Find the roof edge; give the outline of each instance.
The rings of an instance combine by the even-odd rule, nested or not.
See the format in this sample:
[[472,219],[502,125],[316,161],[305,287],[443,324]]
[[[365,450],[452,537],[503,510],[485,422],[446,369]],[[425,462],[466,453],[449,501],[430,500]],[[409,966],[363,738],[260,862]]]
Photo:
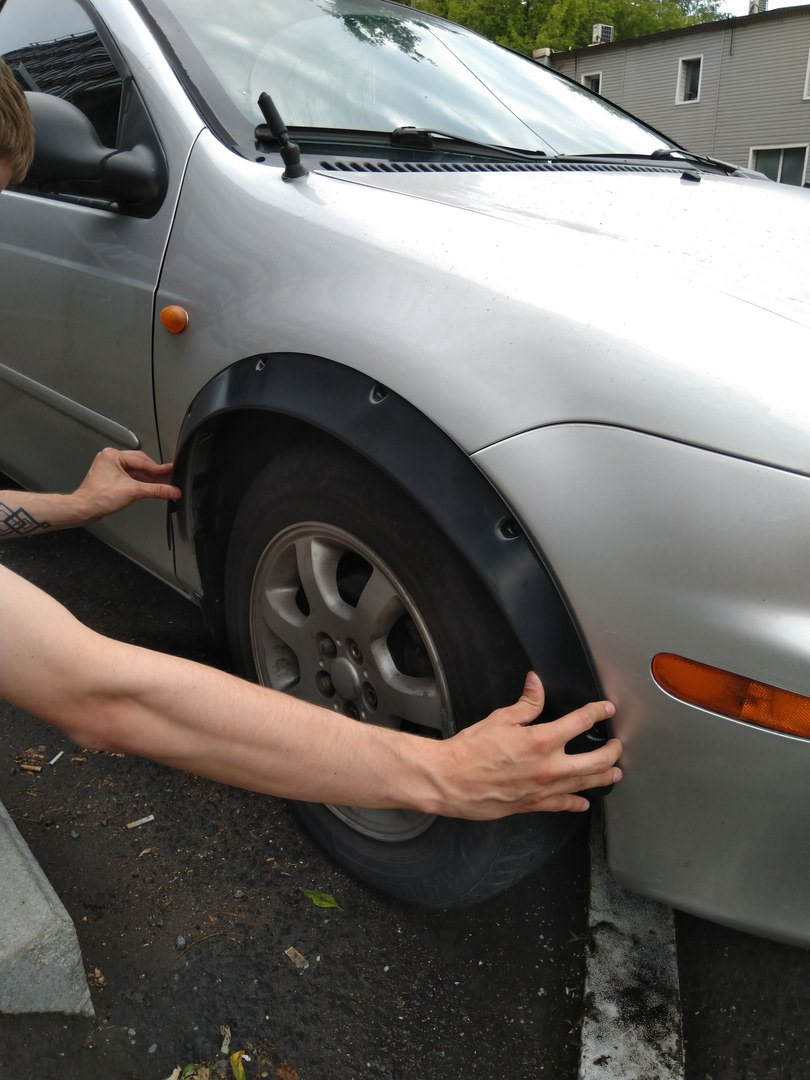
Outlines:
[[623,39],[606,44],[580,46],[569,50],[553,50],[550,58],[587,55],[596,55],[635,45],[642,45],[653,42],[681,36],[689,36],[703,32],[714,32],[783,19],[810,15],[810,3],[799,6],[779,8],[766,12],[743,16],[725,18],[714,22],[701,23],[633,38]]

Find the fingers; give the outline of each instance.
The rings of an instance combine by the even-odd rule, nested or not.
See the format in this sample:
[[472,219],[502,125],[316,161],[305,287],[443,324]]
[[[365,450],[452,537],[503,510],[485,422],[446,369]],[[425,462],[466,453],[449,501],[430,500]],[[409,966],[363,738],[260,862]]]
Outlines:
[[176,500],[181,497],[181,490],[174,485],[155,482],[165,479],[170,479],[173,467],[172,463],[159,464],[142,451],[117,451],[107,447],[99,456],[110,457],[117,469],[138,485],[130,489],[131,499],[154,498],[166,501]]
[[181,490],[174,485],[163,483],[155,483],[156,476],[150,475],[147,471],[126,469],[125,474],[132,483],[128,490],[133,500],[152,498],[166,501],[177,500],[181,497]]
[[134,478],[140,481],[146,481],[169,478],[173,469],[173,463],[158,463],[141,451],[119,451],[116,455],[118,467]]
[[[526,677],[523,692],[516,703],[498,711],[499,717],[502,723],[529,724],[542,713],[545,703],[545,691],[539,676],[531,670]],[[546,726],[550,729],[555,729],[565,742],[587,731],[597,723],[611,717],[616,713],[612,703],[608,701],[591,702]]]
[[170,480],[172,468],[171,466],[156,466],[150,469],[144,467],[138,468],[128,466],[122,462],[120,467],[125,474],[136,481],[146,483]]
[[[609,700],[589,703],[559,719],[538,725],[525,733],[531,740],[531,751],[543,759],[562,751],[570,740],[590,730],[594,725],[615,715],[615,708]],[[544,687],[535,672],[528,672],[523,691],[517,702],[490,715],[483,723],[494,723],[504,727],[527,726],[541,714],[545,703]],[[600,774],[615,764],[621,752],[621,744],[618,739],[612,739],[595,750],[573,755],[564,754],[565,776],[592,776]],[[602,780],[597,786],[614,781]]]
[[539,801],[535,805],[531,805],[526,808],[527,812],[563,812],[582,813],[590,809],[590,803],[586,798],[573,794],[559,794],[561,795],[550,796]]
[[616,766],[611,766],[605,770],[580,776],[565,775],[554,781],[546,782],[527,797],[521,806],[512,810],[520,812],[583,812],[589,809],[590,805],[588,798],[577,793],[608,787],[622,780],[622,770]]
[[[577,793],[616,784],[622,777],[622,770],[617,766],[623,747],[619,738],[612,738],[596,749],[579,754],[565,753],[566,744],[575,737],[588,731],[597,723],[615,716],[615,707],[608,700],[589,703],[555,721],[529,728],[525,733],[533,742],[538,761],[543,761],[543,782],[526,808],[530,810],[580,812],[588,809],[589,801]],[[527,677],[527,687],[521,700],[531,699],[530,687],[532,680]]]
[[500,724],[504,726],[528,725],[538,717],[542,711],[545,703],[545,695],[542,683],[536,673],[530,671],[526,677],[522,694],[515,703],[496,710],[486,718],[485,723],[496,725]]
[[527,673],[522,694],[513,708],[517,714],[513,719],[516,723],[528,724],[541,714],[545,704],[545,693],[543,685],[538,675],[531,671]]
[[142,499],[147,498],[154,498],[159,500],[168,501],[178,500],[181,496],[181,492],[179,488],[170,485],[160,484],[148,484],[142,481],[138,481],[139,485],[138,489],[134,493],[134,497]]
[[565,743],[591,729],[596,723],[612,718],[615,714],[615,708],[610,701],[598,701],[589,703],[574,711],[552,722],[555,731]]
[[623,749],[621,741],[613,736],[602,745],[593,750],[580,753],[566,754],[566,758],[570,760],[570,770],[572,775],[586,777],[601,773],[613,766],[619,758]]
[[[578,767],[551,781],[546,785],[546,790],[549,795],[564,794],[571,794],[596,788],[606,787],[619,782],[623,775],[620,767],[615,764],[621,754],[622,746],[618,739],[611,741],[598,751],[593,752],[599,756],[599,760],[589,763],[591,767],[586,771],[579,771]],[[568,759],[577,767],[581,764],[578,759],[589,755],[568,755]],[[603,764],[606,756],[608,763]]]

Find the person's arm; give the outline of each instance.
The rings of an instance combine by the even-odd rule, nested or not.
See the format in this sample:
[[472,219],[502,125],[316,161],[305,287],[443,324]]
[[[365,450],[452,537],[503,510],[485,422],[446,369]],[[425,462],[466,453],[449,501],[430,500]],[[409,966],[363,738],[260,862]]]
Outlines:
[[0,695],[59,728],[84,747],[135,754],[227,784],[293,799],[382,808],[403,808],[456,817],[487,819],[530,810],[585,810],[589,803],[575,792],[616,782],[622,774],[615,764],[622,749],[618,739],[585,754],[566,755],[564,743],[614,713],[610,702],[594,702],[557,721],[527,727],[543,708],[543,692],[538,676],[530,676],[521,699],[444,742],[369,725],[236,678],[213,668],[105,638],[81,624],[51,597],[0,566]]
[[82,484],[71,494],[35,493],[16,491],[0,491],[0,539],[12,539],[49,531],[84,525],[122,509],[134,501],[145,498],[171,500],[180,498],[180,490],[170,483],[172,464],[157,464],[142,451],[123,451],[107,448],[97,454]]

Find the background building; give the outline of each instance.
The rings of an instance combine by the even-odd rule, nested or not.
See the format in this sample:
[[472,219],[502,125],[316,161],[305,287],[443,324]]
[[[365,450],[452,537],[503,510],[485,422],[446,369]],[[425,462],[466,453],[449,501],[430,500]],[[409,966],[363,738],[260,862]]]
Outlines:
[[[783,183],[801,185],[810,182],[810,5],[763,12],[617,42],[600,43],[560,53],[537,50],[545,62],[631,112],[692,151],[758,170]],[[605,27],[593,39],[606,40]]]

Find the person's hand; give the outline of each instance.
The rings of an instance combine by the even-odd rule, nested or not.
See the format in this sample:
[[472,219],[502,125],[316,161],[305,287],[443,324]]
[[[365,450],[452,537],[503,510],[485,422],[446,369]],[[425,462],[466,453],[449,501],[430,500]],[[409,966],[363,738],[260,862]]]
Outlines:
[[544,689],[538,676],[532,672],[527,677],[523,693],[515,704],[498,710],[435,747],[444,757],[442,770],[442,805],[451,808],[440,811],[452,816],[476,819],[494,819],[518,812],[539,811],[586,811],[590,803],[576,792],[613,784],[622,778],[622,772],[615,764],[622,750],[621,742],[615,737],[596,750],[578,754],[566,754],[565,745],[573,738],[589,730],[593,725],[614,715],[614,706],[606,701],[591,703],[555,721],[534,725],[530,724],[542,711],[545,700]]
[[139,499],[152,498],[163,500],[175,500],[180,498],[180,489],[168,482],[171,478],[172,464],[158,464],[142,451],[126,451],[107,448],[97,454],[84,480],[72,497],[75,501],[84,522],[91,522],[122,509]]

